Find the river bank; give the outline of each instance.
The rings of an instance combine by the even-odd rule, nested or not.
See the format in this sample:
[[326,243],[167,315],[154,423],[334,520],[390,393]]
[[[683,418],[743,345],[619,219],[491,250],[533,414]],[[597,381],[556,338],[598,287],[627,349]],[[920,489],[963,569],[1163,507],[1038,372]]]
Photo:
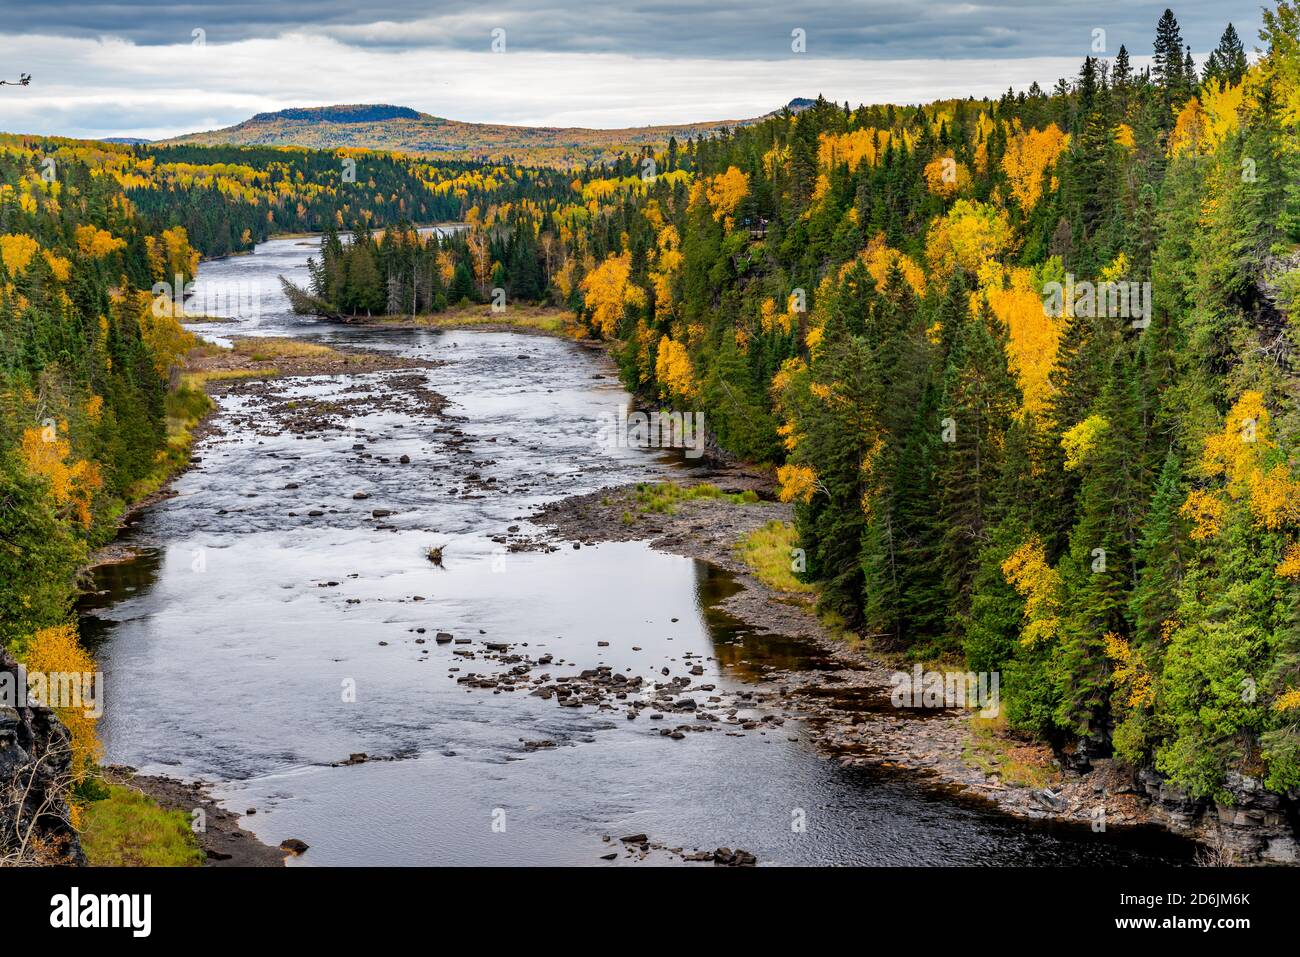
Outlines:
[[[140,792],[160,808],[183,814],[204,856],[203,866],[230,867],[283,867],[287,851],[263,843],[253,834],[240,825],[241,815],[221,806],[211,794],[209,786],[201,781],[182,781],[158,775],[139,774],[131,767],[111,766],[103,769],[106,783],[128,787]],[[244,814],[255,813],[257,809],[249,809]]]
[[[821,670],[767,671],[763,680],[776,691],[766,702],[775,714],[806,722],[820,751],[843,766],[895,769],[918,774],[948,793],[976,798],[1018,818],[1085,825],[1102,834],[1109,828],[1155,826],[1203,844],[1199,859],[1208,864],[1296,863],[1296,842],[1280,797],[1238,781],[1239,801],[1234,808],[1193,800],[1165,784],[1151,770],[1131,768],[1114,759],[1095,759],[1086,774],[1070,770],[1043,744],[1009,734],[1001,723],[963,709],[894,707],[889,697],[896,677],[912,667],[823,622],[814,612],[812,595],[772,588],[740,554],[746,538],[773,522],[791,523],[793,509],[771,499],[771,478],[753,469],[733,468],[704,475],[723,495],[674,498],[670,509],[647,508],[644,487],[634,486],[570,498],[543,508],[533,520],[551,530],[557,542],[648,541],[653,548],[713,564],[730,572],[742,588],[719,604],[728,613],[758,628],[810,641],[825,653],[829,665]],[[761,491],[769,501],[744,502],[733,497],[748,491]],[[925,665],[926,669],[945,670],[941,663]]]
[[[281,378],[308,378],[430,368],[434,363],[365,349],[325,346],[288,338],[234,338],[229,348],[206,343],[191,349],[179,374],[179,389],[201,393],[207,399],[201,408],[182,421],[169,420],[169,466],[152,491],[128,503],[118,518],[118,536],[93,552],[78,573],[78,580],[89,581],[97,568],[133,562],[141,557],[140,546],[121,541],[120,533],[151,508],[175,496],[175,482],[202,459],[191,454],[193,446],[223,433],[228,424],[217,422],[217,398],[236,393],[265,400],[275,391],[270,383]],[[128,766],[112,765],[103,769],[104,783],[131,788],[161,810],[184,812],[187,817],[201,811],[204,825],[192,830],[204,855],[204,866],[284,866],[286,851],[264,843],[240,826],[241,815],[219,805],[203,781],[186,781],[159,775],[140,774]],[[296,416],[288,428],[302,432],[316,428],[339,409],[324,405]],[[424,406],[440,410],[446,401],[438,394],[424,396]]]

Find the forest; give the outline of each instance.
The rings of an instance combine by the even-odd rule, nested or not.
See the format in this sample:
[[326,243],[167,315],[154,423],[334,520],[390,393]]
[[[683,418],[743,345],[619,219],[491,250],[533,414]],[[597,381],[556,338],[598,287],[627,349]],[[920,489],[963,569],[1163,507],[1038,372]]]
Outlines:
[[[1134,70],[1124,46],[1113,59],[1085,58],[1076,76],[1001,96],[908,106],[835,104],[820,98],[809,108],[601,164],[563,169],[287,147],[127,146],[16,136],[0,138],[0,640],[34,660],[77,653],[68,633],[75,571],[128,504],[157,486],[184,452],[167,427],[191,401],[171,375],[193,342],[172,313],[153,307],[151,285],[193,275],[200,257],[242,252],[275,233],[320,230],[327,235],[298,303],[304,310],[343,316],[437,312],[462,301],[548,303],[575,313],[574,334],[609,342],[628,386],[646,402],[700,412],[723,450],[776,471],[782,500],[795,502],[803,578],[818,585],[821,615],[885,650],[917,661],[960,660],[976,672],[998,672],[1012,728],[1050,742],[1078,764],[1109,753],[1156,769],[1194,795],[1219,796],[1230,774],[1260,775],[1274,792],[1300,787],[1300,405],[1294,357],[1300,328],[1300,7],[1283,1],[1265,13],[1260,56],[1251,57],[1231,24],[1206,62],[1196,64],[1171,11],[1155,25],[1153,66]],[[415,224],[465,222],[446,236],[420,234]]]
[[615,228],[596,232],[578,285],[590,333],[616,339],[628,384],[682,408],[700,408],[725,449],[778,467],[782,498],[797,503],[799,539],[824,612],[880,647],[920,660],[962,657],[975,672],[999,672],[1011,726],[1051,742],[1080,766],[1108,754],[1155,768],[1194,795],[1219,796],[1230,773],[1259,774],[1275,792],[1300,785],[1300,495],[1295,351],[1300,268],[1300,12],[1287,2],[1265,12],[1261,55],[1252,63],[1231,24],[1206,62],[1196,64],[1171,11],[1156,24],[1152,68],[1135,71],[1123,46],[1112,61],[1085,58],[1076,77],[983,102],[954,101],[913,108],[829,104],[693,144],[689,183],[657,183],[612,216],[621,242],[603,251]]

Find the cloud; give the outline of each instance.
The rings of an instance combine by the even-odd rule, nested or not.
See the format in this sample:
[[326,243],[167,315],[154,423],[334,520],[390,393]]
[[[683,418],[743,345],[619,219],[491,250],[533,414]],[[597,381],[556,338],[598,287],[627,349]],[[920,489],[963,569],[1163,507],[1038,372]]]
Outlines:
[[[783,0],[636,0],[598,5],[570,0],[504,0],[483,4],[434,0],[279,0],[273,3],[229,0],[176,4],[162,1],[44,0],[40,3],[14,4],[6,12],[7,32],[72,37],[119,36],[147,46],[188,42],[193,29],[205,30],[209,42],[224,43],[308,31],[360,46],[437,48],[480,53],[488,48],[492,28],[506,29],[508,46],[521,51],[706,58],[763,59],[789,54],[791,29],[806,30],[809,56],[904,58],[1081,55],[1087,51],[1095,27],[1130,43],[1130,52],[1146,53],[1166,1],[1096,0],[1085,5],[1066,0],[984,0],[976,3],[899,0],[806,0],[796,5]],[[1177,10],[1185,39],[1196,49],[1210,49],[1228,19],[1234,20],[1243,38],[1254,37],[1260,20],[1257,0],[1182,0]]]
[[[488,8],[387,2],[237,3],[220,4],[49,2],[16,9],[0,41],[0,62],[34,75],[32,87],[0,87],[0,130],[79,136],[164,136],[231,125],[257,112],[333,103],[390,102],[446,117],[483,122],[610,127],[750,117],[775,109],[793,97],[823,94],[840,102],[921,102],[948,96],[989,95],[1074,75],[1107,11],[1141,22],[1132,31],[1106,25],[1107,55],[1125,41],[1139,65],[1163,4],[1123,4],[1105,0],[1040,12],[1045,5],[1002,2],[928,4],[867,0],[851,5],[814,2],[797,10],[784,4],[690,4],[677,0],[608,5],[598,13],[549,0],[515,0]],[[1250,37],[1258,12],[1235,1],[1199,2],[1183,5],[1196,14],[1197,33],[1182,10],[1185,38],[1207,37],[1196,49],[1209,49],[1229,16]],[[791,21],[807,29],[808,53],[790,52]],[[506,53],[490,53],[490,31],[494,22],[505,24]]]

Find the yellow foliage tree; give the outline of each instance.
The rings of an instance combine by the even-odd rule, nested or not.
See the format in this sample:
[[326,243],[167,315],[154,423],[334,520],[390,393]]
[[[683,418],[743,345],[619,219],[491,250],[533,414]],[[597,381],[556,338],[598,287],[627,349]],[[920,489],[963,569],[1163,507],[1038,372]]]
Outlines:
[[1036,536],[1018,547],[1003,563],[1001,567],[1004,577],[1025,600],[1025,624],[1022,630],[1021,643],[1029,646],[1056,638],[1060,628],[1061,594],[1062,583],[1059,573],[1046,562],[1044,545]]
[[29,428],[24,431],[20,453],[28,471],[46,480],[52,501],[57,508],[69,507],[83,527],[89,528],[92,520],[92,504],[95,493],[103,484],[97,463],[81,459],[70,465],[67,460],[71,452],[69,441],[58,436],[59,431],[66,431],[66,423],[57,427],[43,428]]
[[1117,634],[1111,632],[1104,635],[1104,649],[1106,655],[1115,665],[1112,675],[1115,682],[1126,694],[1126,700],[1129,707],[1138,708],[1149,707],[1154,704],[1155,696],[1152,674],[1140,653],[1133,650],[1127,640]]
[[1170,155],[1212,153],[1239,125],[1239,111],[1244,103],[1245,85],[1229,86],[1213,78],[1205,83],[1198,97],[1191,98],[1178,114],[1174,129],[1169,137],[1168,150]]
[[924,168],[924,175],[929,192],[942,197],[950,197],[958,193],[968,192],[971,182],[971,175],[965,164],[956,161],[950,151],[948,154],[934,157]]
[[926,242],[926,257],[936,275],[945,278],[959,267],[972,274],[977,274],[984,263],[1000,255],[1010,247],[1012,240],[1012,231],[1006,212],[986,203],[959,198],[945,216],[937,218],[930,227]]
[[876,165],[890,138],[889,131],[865,128],[842,133],[823,132],[819,134],[818,153],[819,168],[829,170],[840,164],[846,164],[852,172],[864,161],[871,166]]
[[1276,572],[1279,576],[1289,578],[1300,578],[1300,543],[1291,543],[1284,553],[1282,562],[1278,565]]
[[1019,131],[1008,140],[1007,147],[1002,159],[1002,167],[1007,176],[1012,195],[1021,208],[1027,213],[1034,209],[1041,197],[1043,178],[1047,171],[1054,168],[1059,157],[1068,146],[1070,138],[1053,123],[1041,130]]
[[726,171],[711,178],[708,183],[706,194],[714,219],[723,223],[728,233],[732,227],[734,214],[749,192],[749,175],[732,165]]
[[793,464],[785,464],[778,468],[777,475],[779,486],[778,495],[781,501],[786,502],[797,500],[808,503],[816,490],[817,481],[815,472],[809,466]]
[[586,306],[591,313],[591,326],[605,338],[612,338],[627,306],[640,306],[645,304],[646,298],[645,291],[630,281],[631,265],[631,253],[626,251],[619,255],[611,255],[602,263],[587,274],[580,284]]
[[82,702],[45,701],[53,706],[60,719],[70,732],[72,753],[72,771],[74,780],[81,782],[92,771],[100,756],[101,746],[96,733],[96,718],[90,712],[95,710],[86,699],[88,694],[87,682],[92,680],[97,670],[94,660],[81,645],[74,625],[67,624],[38,630],[26,644],[24,666],[31,672],[38,672],[46,676],[47,685],[68,684],[54,676],[74,677],[81,682]]
[[1109,430],[1109,422],[1105,417],[1093,414],[1062,434],[1061,444],[1065,454],[1064,469],[1075,470],[1079,468],[1096,445],[1097,440]]
[[1034,288],[1032,274],[1029,269],[1019,268],[1006,271],[993,264],[982,272],[983,292],[973,294],[972,308],[978,307],[978,295],[986,297],[991,312],[1006,328],[1008,333],[1007,348],[1009,363],[1016,375],[1022,394],[1021,415],[1042,416],[1053,390],[1049,375],[1055,364],[1061,338],[1067,320],[1061,316],[1054,316],[1045,308],[1039,292]]
[[[1266,467],[1278,446],[1271,437],[1271,417],[1261,392],[1248,390],[1242,393],[1226,416],[1222,430],[1205,439],[1200,465],[1204,473],[1211,478],[1221,478],[1225,485],[1220,489],[1193,489],[1182,507],[1182,514],[1196,523],[1191,535],[1196,540],[1210,539],[1221,530],[1230,502],[1244,502],[1257,525],[1274,532],[1300,526],[1300,482],[1293,477],[1287,464],[1278,461]],[[1276,571],[1286,578],[1300,573],[1300,549],[1292,543]]]
[[[924,270],[907,255],[886,245],[884,233],[880,233],[869,242],[867,248],[857,257],[862,261],[878,287],[883,289],[890,271],[897,265],[904,280],[920,298],[926,293],[926,278]],[[842,277],[851,267],[853,262],[849,262],[839,271]]]
[[669,223],[659,231],[656,244],[657,249],[654,265],[650,272],[650,277],[653,288],[656,314],[660,319],[674,316],[674,302],[673,285],[682,268],[684,257],[680,250],[680,239],[677,229]]
[[1228,503],[1217,492],[1195,489],[1190,491],[1186,500],[1180,508],[1180,514],[1193,524],[1188,536],[1195,541],[1205,541],[1217,536],[1221,530]]
[[[136,297],[137,309],[137,319],[141,335],[153,354],[155,367],[160,377],[167,379],[171,369],[182,364],[182,359],[188,351],[199,344],[198,337],[184,328],[174,309],[160,307],[158,300],[152,300],[148,294],[141,293]],[[170,300],[163,298],[161,302],[170,304]]]
[[768,298],[760,304],[760,328],[765,333],[779,332],[783,334],[788,334],[793,330],[795,323],[795,314],[788,309],[781,312],[777,311],[775,300]]
[[16,276],[25,270],[39,249],[39,243],[31,237],[25,234],[5,234],[0,237],[0,258],[11,276]]
[[685,399],[689,399],[698,395],[699,389],[695,379],[694,369],[686,345],[666,336],[659,341],[656,359],[655,374],[661,388],[661,392]]
[[[91,225],[76,226],[75,237],[79,249],[82,254],[94,258],[102,258],[126,247],[126,240],[115,237],[109,232]],[[181,226],[176,228],[184,235],[184,230]]]
[[1222,476],[1227,480],[1230,494],[1237,499],[1248,487],[1251,476],[1257,470],[1260,457],[1276,447],[1270,437],[1270,415],[1261,392],[1249,390],[1243,392],[1227,415],[1222,431],[1206,438],[1201,461],[1202,469],[1210,476]]
[[61,282],[65,282],[69,279],[71,270],[71,261],[66,258],[45,250],[43,255],[50,268],[52,274],[57,281]]
[[1181,109],[1176,119],[1174,128],[1169,135],[1167,148],[1170,156],[1176,156],[1188,153],[1194,154],[1200,151],[1200,146],[1204,132],[1204,114],[1198,97],[1192,97]]

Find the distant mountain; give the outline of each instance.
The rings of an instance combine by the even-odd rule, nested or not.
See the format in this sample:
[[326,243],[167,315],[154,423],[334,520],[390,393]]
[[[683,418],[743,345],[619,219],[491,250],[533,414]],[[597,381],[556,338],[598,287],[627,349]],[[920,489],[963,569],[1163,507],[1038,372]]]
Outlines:
[[304,108],[290,108],[279,111],[256,114],[249,122],[270,122],[280,119],[335,123],[366,123],[397,119],[419,119],[423,115],[410,108],[387,105],[337,105],[328,107]]
[[[679,141],[761,121],[764,117],[618,129],[530,127],[464,122],[425,114],[409,108],[382,104],[356,104],[288,109],[258,114],[239,124],[222,129],[179,136],[164,143],[260,145],[293,145],[314,148],[356,147],[453,158],[513,159],[540,165],[575,166],[612,159],[625,152],[635,153],[645,146],[662,147],[674,135]],[[814,101],[798,97],[788,105],[795,113],[811,105]]]
[[106,137],[99,140],[102,142],[117,144],[134,145],[142,145],[154,142],[148,139],[135,137]]

